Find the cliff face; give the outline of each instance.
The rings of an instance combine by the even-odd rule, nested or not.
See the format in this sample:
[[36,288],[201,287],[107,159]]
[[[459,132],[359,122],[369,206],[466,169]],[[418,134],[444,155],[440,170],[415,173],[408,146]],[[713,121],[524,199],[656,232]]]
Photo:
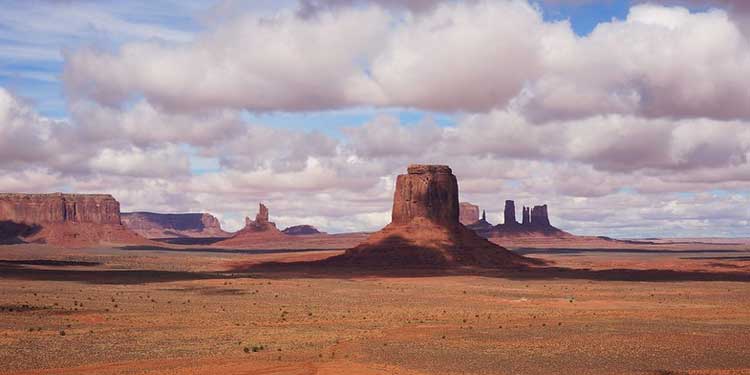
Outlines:
[[5,193],[0,195],[0,220],[26,224],[75,223],[106,224],[120,224],[120,204],[110,195],[104,194],[64,194],[60,193],[44,194],[13,194]]
[[461,202],[459,205],[459,220],[462,224],[467,225],[473,224],[480,220],[479,216],[480,210],[479,206],[466,202]]
[[212,215],[207,213],[190,213],[168,214],[145,212],[121,213],[123,224],[130,229],[143,236],[149,238],[197,237],[226,237],[230,234],[222,230],[218,219]]
[[410,165],[407,170],[408,174],[398,176],[396,184],[392,214],[392,224],[405,224],[418,217],[427,219],[435,223],[449,225],[458,222],[459,215],[458,192],[457,180],[448,166],[430,165]]
[[0,197],[0,242],[21,243],[26,242],[41,243],[67,247],[82,247],[105,242],[123,244],[138,244],[147,243],[145,239],[128,230],[121,224],[120,205],[110,194],[64,194],[60,193],[44,194],[18,194],[2,193]]

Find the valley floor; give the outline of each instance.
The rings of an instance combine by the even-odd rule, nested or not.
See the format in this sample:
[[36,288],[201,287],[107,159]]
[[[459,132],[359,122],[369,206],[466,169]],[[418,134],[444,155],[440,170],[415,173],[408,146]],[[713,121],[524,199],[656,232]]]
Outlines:
[[287,261],[324,258],[340,251],[185,251],[120,248],[65,250],[33,245],[0,246],[0,374],[520,374],[750,374],[750,248],[744,244],[693,244],[668,247],[650,246],[603,249],[522,248],[516,251],[548,261],[549,267],[525,271],[369,272],[362,274],[332,270],[263,271],[245,267],[264,260]]

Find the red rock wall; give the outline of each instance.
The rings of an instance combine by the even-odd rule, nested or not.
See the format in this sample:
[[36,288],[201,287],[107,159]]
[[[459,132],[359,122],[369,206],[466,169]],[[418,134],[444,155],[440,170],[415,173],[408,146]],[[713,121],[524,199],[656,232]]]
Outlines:
[[0,194],[0,221],[9,221],[17,223],[34,224],[67,223],[120,224],[120,204],[110,195],[98,194],[64,194],[60,193],[46,194],[7,194]]
[[458,187],[457,180],[448,166],[430,165],[411,165],[408,169],[408,174],[398,176],[397,180],[392,213],[392,224],[407,224],[417,217],[427,218],[434,223],[444,225],[457,225],[459,218]]

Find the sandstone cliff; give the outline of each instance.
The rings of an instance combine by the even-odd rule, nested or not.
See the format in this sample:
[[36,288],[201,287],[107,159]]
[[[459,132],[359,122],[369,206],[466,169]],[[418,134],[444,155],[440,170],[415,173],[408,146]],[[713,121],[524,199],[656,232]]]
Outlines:
[[122,213],[121,218],[124,225],[139,234],[147,238],[166,238],[189,237],[193,238],[206,237],[227,237],[231,234],[222,230],[219,220],[211,214],[205,213],[180,213],[170,214],[146,212],[134,212],[132,213]]
[[459,219],[458,187],[456,178],[448,166],[424,165],[411,165],[406,174],[398,176],[394,198],[391,223],[380,231],[373,234],[363,243],[341,255],[324,260],[319,263],[337,266],[410,267],[442,267],[465,266],[496,267],[512,267],[533,262],[533,260],[519,256],[482,238],[461,224]]
[[475,223],[480,219],[479,215],[480,207],[468,202],[461,202],[459,205],[459,221],[465,225],[469,225]]
[[91,245],[104,242],[119,243],[144,243],[145,239],[126,229],[121,223],[119,204],[111,195],[101,194],[65,194],[61,193],[43,194],[30,194],[4,193],[0,196],[0,242],[31,242],[74,247]]

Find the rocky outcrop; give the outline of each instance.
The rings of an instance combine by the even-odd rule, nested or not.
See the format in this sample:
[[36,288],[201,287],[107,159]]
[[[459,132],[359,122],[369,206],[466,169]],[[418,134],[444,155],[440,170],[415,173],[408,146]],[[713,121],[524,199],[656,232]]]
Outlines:
[[211,214],[205,213],[163,213],[141,212],[135,212],[131,213],[121,213],[121,219],[124,225],[139,234],[147,238],[181,238],[185,237],[194,238],[223,237],[227,237],[231,234],[222,230],[219,220]]
[[325,234],[319,231],[314,227],[310,225],[298,225],[297,226],[293,226],[285,228],[282,233],[289,235],[306,235]]
[[539,227],[551,227],[550,222],[548,217],[547,204],[539,206],[534,206],[531,210],[530,217],[531,225]]
[[480,207],[468,202],[461,202],[459,205],[459,222],[465,225],[469,225],[475,223],[480,219],[479,215]]
[[341,255],[326,259],[320,263],[333,266],[408,267],[442,267],[465,266],[494,267],[512,267],[529,263],[534,261],[515,254],[482,238],[459,222],[458,186],[456,178],[448,166],[432,165],[413,165],[408,167],[407,174],[398,176],[394,198],[391,223],[380,231],[373,234],[363,243]]
[[278,230],[275,223],[269,221],[269,210],[263,203],[259,203],[259,209],[254,220],[250,220],[248,216],[245,219],[245,227],[237,232],[229,238],[216,243],[217,246],[221,246],[244,247],[259,242],[280,239],[287,235]]
[[256,215],[255,220],[252,220],[248,217],[245,218],[245,226],[240,232],[252,232],[275,231],[273,230],[279,231],[276,227],[275,223],[269,221],[269,210],[263,203],[259,203],[259,210]]
[[507,199],[505,207],[505,223],[497,225],[490,231],[477,231],[484,237],[499,237],[532,236],[540,235],[549,236],[567,236],[569,234],[551,225],[548,215],[547,205],[540,205],[529,208],[523,205],[522,212],[522,221],[520,224],[515,221],[515,202]]
[[60,193],[36,194],[2,193],[0,197],[0,242],[29,242],[76,247],[91,245],[104,242],[121,243],[145,243],[145,239],[128,230],[121,223],[119,202],[107,194],[66,194]]
[[516,217],[515,204],[513,200],[505,200],[504,217],[504,225],[514,225],[518,224]]
[[474,223],[466,226],[468,228],[472,230],[478,234],[483,237],[489,237],[494,227],[493,225],[486,220],[486,213],[483,209],[481,219]]

